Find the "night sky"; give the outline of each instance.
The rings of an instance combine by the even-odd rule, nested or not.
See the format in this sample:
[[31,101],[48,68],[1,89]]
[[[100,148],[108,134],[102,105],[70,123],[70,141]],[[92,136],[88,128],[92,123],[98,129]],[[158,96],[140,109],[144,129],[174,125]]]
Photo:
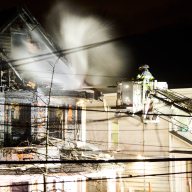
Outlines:
[[[130,1],[126,0],[111,1],[107,0],[71,0],[65,2],[69,2],[74,6],[74,11],[79,10],[84,14],[91,14],[96,15],[102,19],[108,20],[113,23],[113,27],[118,37],[123,37],[120,41],[127,49],[131,51],[132,57],[132,67],[127,69],[127,74],[129,70],[128,79],[136,75],[138,67],[144,64],[148,64],[150,66],[150,70],[154,76],[159,81],[164,81],[168,82],[170,88],[188,87],[192,87],[191,69],[192,61],[191,57],[192,55],[192,14],[190,1],[172,0],[163,0],[159,1],[149,0],[145,1],[139,0]],[[48,14],[54,4],[59,1],[49,0],[30,0],[26,1],[12,0],[11,2],[7,1],[1,2],[1,11],[12,7],[25,5],[44,27],[46,28],[45,21]],[[126,72],[121,75],[126,78]]]

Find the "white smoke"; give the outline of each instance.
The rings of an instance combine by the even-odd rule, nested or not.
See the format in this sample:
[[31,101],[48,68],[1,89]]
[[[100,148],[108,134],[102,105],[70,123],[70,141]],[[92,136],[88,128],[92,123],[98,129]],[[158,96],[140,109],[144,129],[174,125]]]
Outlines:
[[[60,47],[65,50],[72,48],[79,47],[86,45],[93,44],[109,40],[116,38],[115,37],[113,24],[112,26],[109,21],[102,21],[94,16],[90,14],[86,13],[82,13],[82,11],[77,11],[77,7],[64,3],[59,3],[53,7],[49,14],[47,18],[47,23],[48,27],[51,32],[55,37]],[[121,75],[125,65],[129,63],[129,53],[124,50],[120,43],[116,42],[110,42],[112,43],[107,43],[100,46],[96,46],[93,48],[72,53],[66,56],[72,66],[74,75],[78,82],[83,85],[84,82],[86,82],[90,85],[98,85],[109,84],[115,81],[115,77],[119,76]]]
[[[127,49],[120,43],[116,41],[110,41],[111,39],[115,39],[116,35],[114,32],[115,27],[108,21],[101,20],[93,15],[79,11],[73,6],[65,3],[59,3],[54,6],[47,17],[47,23],[50,34],[54,36],[54,39],[63,51],[64,55],[67,49],[68,50],[80,47],[80,50],[76,49],[69,54],[66,55],[67,61],[60,57],[58,60],[58,55],[51,54],[53,50],[42,37],[42,34],[38,27],[31,26],[32,29],[25,27],[23,32],[13,33],[12,49],[11,58],[14,60],[18,60],[18,62],[14,62],[14,66],[24,79],[32,80],[42,87],[47,87],[48,88],[52,85],[53,89],[72,90],[82,88],[87,85],[91,85],[96,87],[114,84],[125,70],[125,66],[130,64],[130,55]],[[92,48],[88,49],[87,48],[83,49],[82,47],[88,45],[92,45]],[[98,45],[98,44],[109,40],[111,43],[105,43]],[[48,56],[39,57],[39,55],[46,54],[48,53]],[[52,80],[53,66],[55,66],[53,79]],[[28,58],[27,60],[23,58]]]

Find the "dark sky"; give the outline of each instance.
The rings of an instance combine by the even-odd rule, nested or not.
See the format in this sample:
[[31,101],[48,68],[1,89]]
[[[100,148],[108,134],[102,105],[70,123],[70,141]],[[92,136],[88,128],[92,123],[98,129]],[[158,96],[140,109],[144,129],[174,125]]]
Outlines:
[[[130,0],[116,0],[118,1],[110,0],[70,0],[74,7],[86,13],[90,13],[109,20],[113,22],[116,30],[118,34],[126,37],[121,41],[132,51],[134,59],[134,66],[131,72],[134,76],[138,67],[143,64],[148,64],[151,71],[157,80],[162,81],[167,81],[170,88],[177,87],[192,87],[192,77],[191,73],[192,57],[192,14],[190,1],[180,0],[163,0],[159,1],[149,0],[144,1],[140,0],[128,1]],[[1,2],[1,10],[25,4],[32,13],[39,21],[43,26],[46,17],[56,0],[19,0],[13,0],[11,1],[7,1]]]

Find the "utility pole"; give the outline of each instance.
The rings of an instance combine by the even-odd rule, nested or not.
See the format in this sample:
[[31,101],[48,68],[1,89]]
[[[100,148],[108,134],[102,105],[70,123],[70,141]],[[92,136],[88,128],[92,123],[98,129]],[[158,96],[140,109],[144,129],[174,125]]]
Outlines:
[[48,172],[48,166],[47,168],[48,162],[48,154],[49,138],[49,108],[51,100],[51,93],[53,84],[53,80],[55,69],[55,67],[60,58],[60,56],[59,56],[52,67],[53,67],[51,79],[51,82],[49,92],[48,99],[46,114],[47,112],[46,118],[47,116],[46,121],[47,119],[46,134],[46,163],[45,167],[44,180],[44,192],[47,192],[46,179]]

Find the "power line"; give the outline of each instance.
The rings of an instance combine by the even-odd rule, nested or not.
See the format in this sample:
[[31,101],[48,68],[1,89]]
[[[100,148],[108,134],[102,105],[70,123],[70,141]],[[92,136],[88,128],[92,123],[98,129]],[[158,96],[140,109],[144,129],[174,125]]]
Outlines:
[[[150,177],[160,177],[165,176],[176,175],[191,174],[192,172],[190,171],[186,171],[184,172],[176,172],[166,173],[168,172],[160,173],[148,174],[132,175],[128,174],[130,175],[121,176],[117,176],[113,178],[104,176],[101,178],[102,177],[92,178],[87,176],[81,175],[82,176],[83,176],[87,179],[79,179],[75,180],[75,179],[71,181],[54,181],[54,182],[52,181],[44,183],[38,183],[38,185],[44,184],[49,185],[47,184],[60,183],[66,183],[79,182],[83,182],[100,181],[114,180],[127,179],[137,178]],[[9,185],[1,185],[0,188],[3,187],[20,186],[26,186],[26,184],[18,183],[19,184]],[[36,185],[36,183],[32,184],[28,183],[27,185]],[[51,175],[50,175],[51,177],[53,176]],[[190,176],[189,178],[191,178]],[[118,182],[117,180],[116,182]]]
[[59,164],[81,164],[85,163],[100,164],[120,163],[125,163],[142,162],[168,162],[185,161],[191,161],[192,159],[192,157],[188,158],[184,157],[185,158],[153,158],[135,159],[118,159],[100,160],[58,160],[60,161],[53,160],[43,161],[45,160],[39,161],[40,160],[34,161],[35,160],[29,161],[0,161],[0,164],[4,165],[7,164]]
[[[9,62],[14,63],[20,61],[24,61],[24,62],[28,60],[29,59],[37,59],[35,58],[40,59],[47,59],[48,56],[53,56],[57,55],[62,56],[63,53],[63,56],[66,55],[82,51],[97,47],[114,42],[120,41],[125,39],[126,38],[128,37],[126,36],[122,36],[120,37],[119,37],[111,39],[104,41],[94,43],[80,46],[79,47],[75,47],[66,49],[54,51],[42,54],[37,55],[24,58],[16,59],[9,60]],[[23,64],[25,64],[29,63],[27,62],[25,63]],[[41,58],[44,57],[46,58]],[[39,60],[34,60],[37,61]]]
[[[101,143],[102,145],[103,143],[107,144],[110,143],[114,143],[112,142],[106,142],[108,141],[104,142],[106,141],[91,140],[87,140],[87,142],[99,143],[97,144]],[[143,145],[138,143],[138,144],[129,143],[119,142],[119,144],[124,144],[137,146],[135,145],[139,146],[141,146]],[[168,147],[170,146],[166,146],[152,145],[149,144],[144,146],[148,147],[149,146],[161,148],[164,147],[162,148]],[[183,148],[181,147],[175,147],[178,148]],[[191,149],[191,147],[188,148]]]
[[[72,73],[57,72],[59,71],[55,72],[55,74],[69,75],[74,76],[83,76],[87,75],[85,76],[96,77],[111,78],[122,78],[122,76],[108,75],[104,75],[90,74],[85,73],[87,74]],[[30,70],[30,72],[35,72],[39,73],[40,72],[46,74],[51,74],[47,72],[38,71]],[[18,70],[21,72],[27,71],[25,70]],[[43,79],[43,77],[40,78]]]
[[[73,108],[72,106],[72,110],[79,111],[79,110],[81,111],[96,112],[113,113],[124,114],[133,116],[136,115],[142,115],[146,114],[141,111],[135,112],[126,111],[128,112],[118,111],[118,107],[116,110],[105,111],[107,110],[90,109],[86,108],[87,109],[81,108]],[[49,106],[45,105],[43,106],[33,105],[25,104],[21,104],[13,103],[15,104],[9,103],[0,103],[0,105],[6,106],[4,105],[17,106],[23,106],[31,108],[31,107],[38,108],[47,108],[47,107],[51,109],[51,108],[56,109],[71,109],[71,107],[63,106],[55,106],[53,105]],[[171,117],[169,116],[188,117],[192,117],[192,115],[175,114],[169,113],[150,113],[146,115],[153,116],[153,115],[162,116],[166,116]],[[117,116],[115,117],[112,118],[118,118],[129,117],[127,116]],[[109,119],[101,119],[102,122],[102,120],[104,121]]]
[[[35,128],[42,124],[42,122],[33,122],[29,127],[24,124],[16,124],[8,123],[5,121],[1,123],[0,124],[0,125],[13,127],[16,128],[25,128],[23,129],[30,128]],[[53,132],[58,132],[60,130],[67,130],[72,131],[77,129],[75,128],[65,128],[59,129],[59,130],[55,128],[55,126],[59,126],[62,124],[57,121],[50,121],[48,122],[52,125],[49,125],[50,128],[55,129]],[[93,131],[100,132],[105,132],[109,130],[102,128],[104,129],[100,129],[94,128],[96,129],[91,128],[93,129],[88,129],[85,131],[90,132],[95,132]],[[135,129],[122,129],[119,131],[124,132],[134,132],[141,131],[141,130],[137,128]],[[169,129],[167,128],[158,128],[160,129],[154,128],[149,128],[151,129],[147,129],[144,131],[159,130],[166,131]],[[99,122],[101,122],[105,120],[103,120],[89,121],[88,119],[87,124],[94,122],[94,123]],[[75,123],[70,123],[70,125],[80,124],[81,123],[73,122]],[[41,120],[41,118],[34,118],[36,121]],[[172,122],[164,118],[161,119],[163,119],[171,123]],[[178,127],[182,127],[180,126],[173,123],[173,125],[176,125]],[[108,120],[112,120],[110,119],[112,118],[108,119]],[[127,117],[126,115],[125,117]]]
[[[96,140],[92,140],[88,139],[87,142],[94,144],[102,145],[103,144],[107,144],[105,145],[109,144],[113,144],[113,142],[106,141]],[[149,147],[164,148],[169,148],[169,146],[165,145],[159,145],[161,146],[157,145],[147,144],[144,146]],[[131,146],[142,146],[142,144],[138,143],[130,143],[122,142],[118,142],[119,145],[124,144]],[[181,147],[174,147],[177,149],[184,149]],[[56,141],[53,143],[59,143],[62,141]],[[76,141],[71,141],[71,143],[75,142]],[[125,150],[120,150],[123,151],[128,151],[124,149]],[[107,151],[112,151],[110,150],[106,150]],[[190,147],[187,149],[191,149]],[[101,151],[105,151],[105,150],[101,150]],[[45,133],[44,133],[45,135],[47,134]],[[46,138],[45,136],[44,139]],[[80,141],[82,140],[77,140]],[[71,130],[70,128],[69,130]],[[57,137],[56,139],[58,139]]]

